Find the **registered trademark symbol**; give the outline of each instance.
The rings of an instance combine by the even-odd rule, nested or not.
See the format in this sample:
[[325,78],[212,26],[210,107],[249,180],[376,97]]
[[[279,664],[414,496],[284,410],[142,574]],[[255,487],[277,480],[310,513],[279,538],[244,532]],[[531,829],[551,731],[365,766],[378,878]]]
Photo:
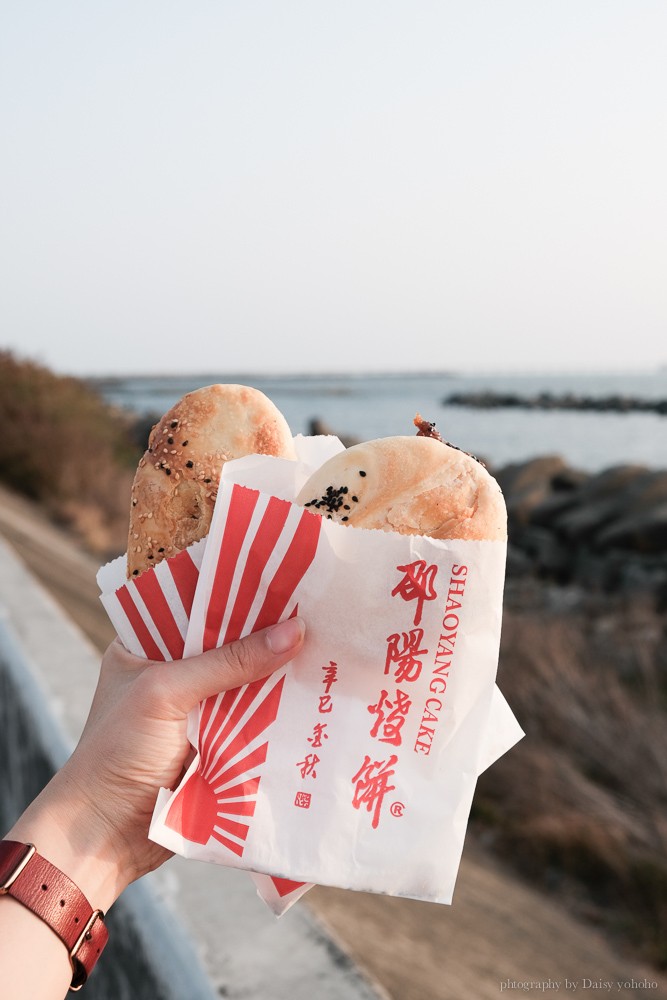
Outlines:
[[395,801],[390,808],[391,815],[395,817],[400,817],[404,814],[405,808],[404,804],[399,801]]

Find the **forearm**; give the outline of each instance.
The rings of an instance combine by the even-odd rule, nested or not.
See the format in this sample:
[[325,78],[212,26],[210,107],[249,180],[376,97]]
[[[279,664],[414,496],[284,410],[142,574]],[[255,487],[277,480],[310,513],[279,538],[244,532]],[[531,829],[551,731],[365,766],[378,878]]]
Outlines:
[[72,978],[72,972],[65,947],[49,927],[30,911],[9,896],[0,899],[0,960],[3,972],[3,997],[7,1000],[61,1000],[66,994]]
[[[34,844],[38,852],[71,879],[81,890],[92,906],[106,912],[128,882],[122,863],[98,819],[83,802],[65,767],[34,801],[6,834],[4,839]],[[22,904],[7,895],[0,898],[0,965],[3,981],[2,1000],[62,1000],[73,978],[67,948],[50,927]]]
[[[37,852],[76,885],[92,909],[106,912],[128,884],[163,863],[170,853],[147,838],[158,789],[175,787],[191,749],[186,734],[188,712],[207,697],[257,680],[283,665],[299,650],[304,638],[304,623],[297,617],[236,642],[189,659],[168,664],[144,661],[128,653],[118,641],[112,643],[105,655],[91,711],[78,747],[67,763],[3,838],[35,845]],[[62,1000],[73,977],[66,948],[56,934],[42,920],[12,898],[0,896],[0,981],[3,985],[2,1000]],[[87,945],[93,958],[97,933]],[[59,895],[50,900],[59,914]],[[81,901],[76,889],[72,898]]]

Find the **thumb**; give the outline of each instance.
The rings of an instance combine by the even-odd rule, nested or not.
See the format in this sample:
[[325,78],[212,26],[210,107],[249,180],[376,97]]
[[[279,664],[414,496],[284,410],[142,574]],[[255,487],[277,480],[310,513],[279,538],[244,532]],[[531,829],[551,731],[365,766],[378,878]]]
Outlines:
[[161,665],[160,676],[164,693],[169,692],[169,700],[182,711],[188,712],[204,699],[219,693],[257,680],[271,673],[292,659],[302,647],[305,633],[305,622],[299,617],[294,617],[223,646],[183,660]]

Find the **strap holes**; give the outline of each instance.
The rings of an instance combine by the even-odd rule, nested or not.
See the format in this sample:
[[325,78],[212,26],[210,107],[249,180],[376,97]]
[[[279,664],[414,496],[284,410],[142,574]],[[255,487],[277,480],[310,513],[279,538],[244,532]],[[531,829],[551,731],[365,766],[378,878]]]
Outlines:
[[63,907],[65,906],[65,901],[66,900],[62,899],[60,901],[60,906]]
[[79,919],[76,915],[74,919],[76,924],[80,923],[79,922]]
[[43,891],[47,891],[48,887],[46,884],[42,884],[41,888],[42,890]]

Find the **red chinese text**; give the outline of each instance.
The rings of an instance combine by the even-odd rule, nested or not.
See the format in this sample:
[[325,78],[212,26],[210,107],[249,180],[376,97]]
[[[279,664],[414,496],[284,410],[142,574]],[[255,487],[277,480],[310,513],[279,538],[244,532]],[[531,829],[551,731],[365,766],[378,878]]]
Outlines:
[[[318,715],[332,713],[334,705],[332,690],[338,679],[336,662],[330,660],[327,665],[322,667],[323,675],[322,684],[325,693],[318,695]],[[312,749],[322,749],[329,735],[326,731],[328,723],[321,721],[315,721],[312,727],[311,735],[306,738]],[[316,765],[320,762],[320,758],[315,752],[305,754],[304,760],[297,762],[295,766],[299,769],[302,779],[310,778],[317,779]],[[295,800],[295,805],[301,804]]]
[[429,651],[425,648],[420,648],[424,633],[422,628],[414,628],[410,632],[394,633],[387,638],[387,651],[384,674],[388,674],[392,665],[396,665],[394,676],[397,683],[412,682],[418,679],[422,669],[423,658]]
[[314,778],[318,777],[314,766],[319,763],[320,759],[315,753],[306,755],[305,760],[300,762],[296,765],[300,770],[302,778],[310,777]]
[[369,755],[365,755],[364,761],[359,770],[351,780],[356,784],[352,804],[357,810],[364,804],[368,812],[372,814],[372,828],[377,828],[379,823],[383,801],[387,793],[396,787],[388,783],[395,772],[393,768],[397,761],[397,756],[393,754],[385,761],[373,761]]
[[412,702],[405,692],[398,689],[392,701],[388,698],[388,691],[382,690],[376,704],[368,706],[368,711],[377,716],[375,723],[370,732],[371,736],[379,739],[379,741],[398,746],[402,743],[401,730],[405,721]]
[[314,749],[322,747],[323,741],[329,738],[327,733],[323,731],[327,728],[327,723],[316,723],[313,727],[313,732],[311,737],[308,737],[308,741]]
[[425,560],[417,560],[413,563],[397,567],[398,571],[404,573],[403,578],[391,592],[392,596],[399,596],[406,601],[417,601],[413,623],[416,627],[421,622],[424,602],[433,600],[438,596],[435,590],[434,581],[439,567],[434,564],[427,566]]

